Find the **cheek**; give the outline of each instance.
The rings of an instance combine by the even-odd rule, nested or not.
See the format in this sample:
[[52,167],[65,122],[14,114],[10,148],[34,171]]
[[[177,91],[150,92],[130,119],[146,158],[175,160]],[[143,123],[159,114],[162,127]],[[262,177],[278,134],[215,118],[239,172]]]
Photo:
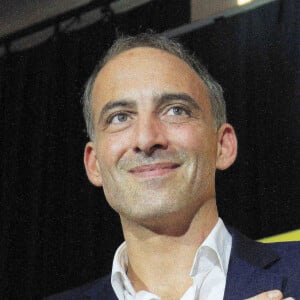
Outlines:
[[198,123],[198,125],[191,128],[183,128],[176,130],[176,132],[173,131],[172,137],[172,143],[178,151],[184,151],[188,155],[192,169],[197,165],[200,171],[206,173],[214,172],[215,167],[216,163],[217,151],[217,137],[215,132],[205,127],[200,127]]
[[101,142],[100,143],[98,150],[98,156],[102,164],[104,163],[107,165],[111,165],[116,164],[119,160],[129,148],[131,139],[128,135],[120,134],[115,134],[100,137]]
[[171,139],[173,144],[180,146],[180,147],[193,152],[211,152],[216,147],[216,143],[215,134],[203,126],[199,126],[199,124],[192,125],[184,126],[180,126],[172,130],[172,132],[169,132],[169,136]]

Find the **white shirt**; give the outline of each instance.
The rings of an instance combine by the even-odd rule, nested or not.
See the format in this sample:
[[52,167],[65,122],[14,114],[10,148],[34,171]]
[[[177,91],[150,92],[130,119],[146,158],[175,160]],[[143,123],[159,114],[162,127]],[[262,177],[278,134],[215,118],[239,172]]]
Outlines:
[[[190,275],[193,281],[193,285],[188,289],[180,299],[181,300],[197,300],[201,299],[210,300],[222,300],[224,295],[226,279],[227,274],[232,243],[232,239],[222,220],[219,218],[218,222],[204,241],[197,250],[194,260]],[[128,259],[126,243],[124,241],[117,250],[114,257],[112,271],[111,282],[113,289],[119,300],[160,300],[160,297],[147,291],[140,291],[136,293],[129,279],[126,274],[128,263]]]

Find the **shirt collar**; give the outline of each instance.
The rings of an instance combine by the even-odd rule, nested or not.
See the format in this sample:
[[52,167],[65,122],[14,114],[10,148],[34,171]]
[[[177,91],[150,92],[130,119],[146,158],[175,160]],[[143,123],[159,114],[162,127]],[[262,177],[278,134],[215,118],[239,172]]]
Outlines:
[[124,299],[124,291],[127,290],[130,294],[134,295],[135,292],[133,287],[127,275],[128,259],[127,249],[126,242],[123,242],[118,248],[115,254],[113,261],[111,280],[111,283],[114,290],[119,300],[120,299]]
[[[219,218],[217,223],[213,229],[198,249],[196,253],[190,275],[193,279],[194,278],[201,273],[206,272],[205,268],[211,268],[212,265],[218,265],[224,273],[225,277],[227,274],[232,243],[232,238],[221,219]],[[119,299],[124,299],[124,290],[127,290],[133,296],[135,293],[134,289],[127,275],[128,258],[126,242],[123,242],[116,251],[113,262],[111,281],[112,286]]]
[[203,267],[207,268],[211,265],[218,265],[226,276],[227,274],[229,262],[232,243],[232,238],[230,234],[226,228],[221,218],[219,218],[217,223],[213,229],[198,249],[196,253],[190,275],[192,277],[194,277],[201,272],[204,272]]

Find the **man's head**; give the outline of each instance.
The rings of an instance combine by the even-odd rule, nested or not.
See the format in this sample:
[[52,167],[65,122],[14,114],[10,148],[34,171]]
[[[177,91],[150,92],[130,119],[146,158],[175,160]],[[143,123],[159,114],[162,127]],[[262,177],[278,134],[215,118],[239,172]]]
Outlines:
[[[211,210],[215,205],[215,168],[224,169],[231,165],[236,155],[236,140],[233,128],[227,122],[216,125],[215,114],[212,108],[211,90],[191,65],[177,55],[157,47],[143,46],[129,48],[109,56],[93,81],[90,94],[92,112],[91,121],[94,130],[92,142],[88,143],[85,149],[85,164],[89,180],[97,186],[102,186],[109,204],[120,214],[121,218],[145,224],[149,226],[168,220],[186,220],[193,217],[202,206],[209,206]],[[203,71],[206,79],[210,76]]]
[[104,66],[109,61],[119,54],[130,49],[141,47],[149,47],[159,49],[167,52],[183,60],[192,68],[193,68],[205,84],[208,90],[213,115],[216,127],[219,128],[222,124],[226,122],[226,105],[224,100],[222,87],[216,82],[197,58],[189,53],[182,45],[175,41],[162,36],[152,34],[145,33],[135,36],[122,37],[116,40],[107,53],[95,68],[92,74],[87,82],[85,91],[83,97],[83,110],[88,134],[91,140],[94,138],[94,127],[92,113],[92,92],[95,80],[99,72]]

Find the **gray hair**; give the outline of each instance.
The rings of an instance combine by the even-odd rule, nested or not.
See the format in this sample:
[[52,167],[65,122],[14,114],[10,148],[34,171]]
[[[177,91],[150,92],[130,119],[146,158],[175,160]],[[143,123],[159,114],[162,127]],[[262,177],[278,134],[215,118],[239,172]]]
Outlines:
[[88,135],[92,141],[94,138],[94,130],[92,114],[92,91],[97,75],[107,62],[119,54],[136,47],[148,47],[160,49],[178,57],[187,63],[191,68],[195,70],[199,77],[200,77],[207,87],[210,99],[212,112],[216,128],[218,128],[224,123],[226,123],[226,105],[224,100],[222,87],[216,82],[206,69],[196,57],[188,52],[181,44],[169,38],[151,33],[144,33],[134,36],[123,36],[117,39],[110,48],[102,60],[98,63],[86,84],[82,100],[83,104],[83,112],[86,124]]

